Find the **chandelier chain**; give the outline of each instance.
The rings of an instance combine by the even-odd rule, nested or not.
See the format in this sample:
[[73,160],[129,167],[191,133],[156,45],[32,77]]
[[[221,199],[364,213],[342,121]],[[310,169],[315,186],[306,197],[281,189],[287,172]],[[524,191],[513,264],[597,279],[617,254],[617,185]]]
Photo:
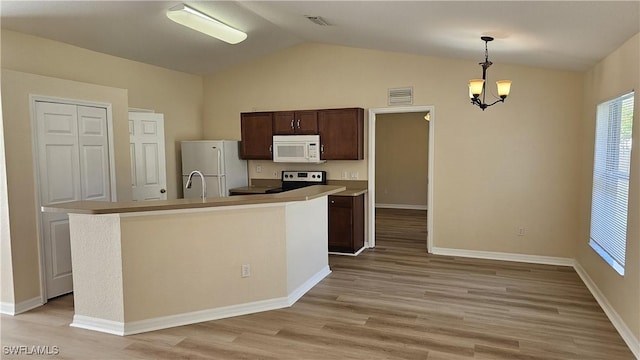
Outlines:
[[485,62],[488,62],[488,41],[485,40]]

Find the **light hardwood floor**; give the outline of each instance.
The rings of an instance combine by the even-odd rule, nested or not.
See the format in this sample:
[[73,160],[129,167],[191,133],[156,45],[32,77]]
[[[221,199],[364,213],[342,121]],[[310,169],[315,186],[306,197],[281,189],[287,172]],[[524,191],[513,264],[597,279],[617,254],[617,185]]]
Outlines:
[[377,213],[377,247],[357,257],[331,256],[330,262],[333,273],[290,308],[124,337],[115,336],[69,327],[73,312],[73,298],[69,295],[54,300],[42,307],[14,317],[2,315],[2,345],[59,346],[60,355],[53,358],[82,359],[403,359],[453,360],[470,359],[559,359],[602,360],[635,359],[573,268],[438,256],[426,254],[426,215],[424,211],[379,209]]

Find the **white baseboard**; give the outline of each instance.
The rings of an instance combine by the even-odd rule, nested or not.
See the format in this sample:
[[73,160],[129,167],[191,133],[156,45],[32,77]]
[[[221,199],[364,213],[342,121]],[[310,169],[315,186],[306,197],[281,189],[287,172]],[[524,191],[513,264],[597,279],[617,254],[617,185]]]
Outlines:
[[334,252],[329,252],[328,254],[332,255],[349,256],[357,256],[364,251],[367,246],[367,244],[354,253],[350,253]]
[[0,313],[2,314],[11,315],[11,316],[15,315],[15,304],[11,303],[4,302],[0,302]]
[[577,262],[574,263],[574,268],[580,277],[592,294],[607,316],[614,326],[637,359],[640,359],[640,339],[636,338],[633,333],[614,309],[604,295],[590,277],[583,267]]
[[28,300],[26,300],[16,304],[4,302],[0,303],[0,313],[14,316],[15,315],[25,312],[43,305],[42,298],[39,296]]
[[110,334],[123,336],[125,334],[124,327],[124,323],[120,322],[91,317],[80,315],[74,315],[73,320],[70,326],[90,330],[97,331]]
[[377,208],[383,208],[400,209],[421,210],[426,210],[428,209],[427,205],[417,205],[397,204],[386,204],[376,203],[375,206]]
[[166,316],[126,323],[78,315],[74,316],[73,321],[70,326],[90,330],[122,336],[130,335],[157,330],[208,321],[260,312],[282,308],[289,306],[287,297],[278,298],[224,307]]
[[331,273],[330,268],[326,266],[300,286],[285,297],[276,298],[223,307],[172,315],[125,323],[78,315],[74,316],[71,326],[96,331],[123,336],[180,326],[232,317],[266,311],[288,307],[292,305],[319,282]]
[[331,271],[328,265],[325,267],[288,295],[288,306],[292,305],[296,302],[305,294],[332,272]]
[[259,301],[204,310],[181,314],[166,316],[127,323],[124,326],[124,335],[129,335],[180,326],[232,317],[272,310],[288,307],[289,305],[286,297],[277,298]]
[[448,248],[432,247],[432,253],[438,255],[454,256],[463,257],[497,260],[520,262],[541,264],[563,266],[574,266],[575,261],[571,258],[556,257],[509,253],[483,251],[471,250],[467,250]]

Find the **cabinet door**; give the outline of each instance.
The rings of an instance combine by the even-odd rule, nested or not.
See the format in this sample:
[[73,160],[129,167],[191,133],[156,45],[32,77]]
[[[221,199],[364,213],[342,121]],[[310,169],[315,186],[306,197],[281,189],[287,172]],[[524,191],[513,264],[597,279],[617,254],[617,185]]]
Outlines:
[[286,135],[295,133],[295,113],[292,111],[281,111],[273,113],[273,135]]
[[269,112],[260,112],[256,113],[241,113],[241,157],[244,159],[251,159],[272,160],[272,148],[273,124],[272,126],[273,113]]
[[353,209],[350,197],[333,196],[329,196],[328,213],[328,243],[329,251],[336,252],[353,252]]
[[353,228],[352,230],[353,242],[352,244],[353,248],[353,252],[360,250],[364,245],[365,234],[365,230],[364,213],[365,209],[364,194],[360,195],[352,198],[352,212],[353,216],[352,223]]
[[295,111],[295,117],[294,126],[296,134],[305,135],[313,135],[318,134],[318,112],[314,110],[307,111]]
[[349,108],[345,109],[340,109],[322,110],[318,112],[318,131],[320,135],[322,147],[322,151],[321,158],[325,160],[360,160],[364,158],[364,136],[363,138],[364,110],[361,108]]
[[273,135],[287,135],[291,134],[306,135],[313,135],[318,134],[318,112],[315,110],[310,110],[306,111],[286,111],[274,112],[273,123]]

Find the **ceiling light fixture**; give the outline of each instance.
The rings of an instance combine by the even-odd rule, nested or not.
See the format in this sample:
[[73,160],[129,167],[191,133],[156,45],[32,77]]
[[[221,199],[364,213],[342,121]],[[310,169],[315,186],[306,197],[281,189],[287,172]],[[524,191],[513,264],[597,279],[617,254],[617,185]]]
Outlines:
[[230,44],[236,44],[243,41],[247,38],[247,34],[239,30],[233,28],[211,17],[184,4],[180,4],[168,10],[166,14],[168,18],[177,23],[210,36],[221,40]]
[[[498,91],[499,99],[490,104],[485,103],[486,87],[486,76],[487,70],[493,63],[488,60],[488,49],[487,44],[495,38],[487,36],[482,36],[481,38],[485,43],[485,61],[480,63],[483,69],[482,79],[473,79],[469,81],[469,95],[471,99],[471,103],[480,107],[483,111],[488,107],[500,102],[504,102],[510,91],[511,81],[509,80],[501,80],[496,82]],[[482,99],[480,99],[480,95],[482,95]]]

